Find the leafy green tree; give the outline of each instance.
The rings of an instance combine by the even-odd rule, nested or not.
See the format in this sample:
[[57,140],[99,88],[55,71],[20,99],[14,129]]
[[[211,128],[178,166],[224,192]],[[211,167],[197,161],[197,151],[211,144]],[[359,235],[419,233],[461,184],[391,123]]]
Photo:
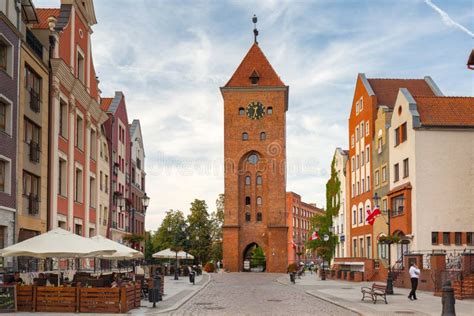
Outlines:
[[191,204],[190,213],[187,218],[189,227],[188,231],[189,243],[189,252],[200,262],[207,262],[210,257],[210,247],[212,243],[212,224],[209,215],[207,206],[204,200],[195,199]]
[[259,247],[255,247],[252,251],[251,256],[251,266],[254,267],[260,266],[264,266],[266,261],[265,256],[265,252],[264,254],[263,248]]
[[186,223],[184,215],[181,211],[177,210],[169,210],[166,214],[163,220],[161,225],[158,229],[153,236],[151,241],[154,251],[160,251],[169,248],[173,250],[177,247],[180,251],[186,238],[181,230],[182,227],[186,227]]
[[219,194],[219,195],[216,201],[216,210],[211,215],[211,221],[212,231],[211,229],[212,235],[211,234],[212,243],[210,253],[210,259],[215,261],[222,260],[222,228],[224,220],[224,194]]

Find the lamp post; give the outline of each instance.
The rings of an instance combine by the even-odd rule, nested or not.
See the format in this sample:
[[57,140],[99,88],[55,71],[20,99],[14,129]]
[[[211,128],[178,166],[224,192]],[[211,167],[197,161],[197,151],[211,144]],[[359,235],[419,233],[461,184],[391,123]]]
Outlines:
[[[329,227],[329,233],[323,235],[323,240],[325,244],[325,247],[328,248],[327,246],[328,246],[327,244],[330,239],[330,234],[332,235],[334,231],[334,227],[330,226],[332,227]],[[321,276],[321,280],[326,280],[325,263],[325,259],[323,255],[323,269]],[[328,250],[332,252],[332,249],[330,249]]]
[[[386,285],[386,293],[391,295],[394,294],[393,289],[393,278],[391,264],[391,246],[392,242],[390,238],[391,234],[391,211],[392,210],[388,209],[386,210],[382,210],[382,213],[386,213],[387,216],[385,221],[387,225],[388,231],[387,237],[388,253],[388,271]],[[373,198],[375,206],[378,208],[379,206],[378,201],[379,203],[380,198],[376,192]],[[403,204],[404,198],[403,194],[400,198]]]
[[147,195],[146,192],[142,198],[141,197],[143,207],[144,209],[145,212],[146,210],[147,209],[149,205],[150,199]]

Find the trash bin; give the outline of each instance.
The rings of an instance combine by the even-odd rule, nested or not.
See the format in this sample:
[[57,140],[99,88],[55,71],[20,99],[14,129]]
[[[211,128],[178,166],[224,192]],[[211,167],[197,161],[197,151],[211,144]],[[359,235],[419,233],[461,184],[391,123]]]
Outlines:
[[149,296],[149,302],[153,303],[153,307],[156,307],[156,302],[158,302],[162,300],[161,291],[161,277],[157,271],[153,279],[153,286],[150,290],[149,288],[149,293],[148,298]]

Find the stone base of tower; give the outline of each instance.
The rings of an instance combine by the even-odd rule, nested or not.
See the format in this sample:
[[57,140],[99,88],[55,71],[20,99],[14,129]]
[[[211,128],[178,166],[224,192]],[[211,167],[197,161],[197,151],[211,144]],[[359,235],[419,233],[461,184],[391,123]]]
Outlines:
[[288,232],[288,226],[276,226],[274,227],[268,227],[268,253],[266,254],[267,264],[267,272],[274,273],[286,273],[288,265],[288,252],[287,248]]
[[239,226],[224,226],[223,229],[223,266],[225,271],[234,272],[240,272],[239,239]]

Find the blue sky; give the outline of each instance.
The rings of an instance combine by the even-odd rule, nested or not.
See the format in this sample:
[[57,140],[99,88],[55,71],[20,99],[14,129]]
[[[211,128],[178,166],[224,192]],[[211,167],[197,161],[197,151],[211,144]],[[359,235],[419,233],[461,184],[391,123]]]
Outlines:
[[[443,1],[403,0],[359,0],[281,1],[271,0],[249,1],[209,1],[95,0],[95,9],[98,22],[93,29],[93,55],[103,97],[112,96],[117,89],[125,93],[130,119],[140,118],[145,144],[148,194],[151,198],[146,227],[155,230],[168,209],[179,209],[188,212],[190,202],[195,198],[205,199],[212,211],[218,194],[223,192],[223,104],[219,89],[229,79],[251,45],[253,38],[251,18],[254,13],[258,16],[259,44],[281,78],[290,88],[289,110],[287,114],[287,144],[288,174],[287,189],[299,193],[306,202],[316,202],[320,207],[325,205],[325,187],[335,147],[347,148],[347,123],[357,74],[363,71],[368,77],[419,78],[430,75],[446,95],[474,96],[474,72],[466,69],[467,58],[474,45],[474,2],[470,0]],[[58,7],[60,0],[35,0],[36,7]]]

